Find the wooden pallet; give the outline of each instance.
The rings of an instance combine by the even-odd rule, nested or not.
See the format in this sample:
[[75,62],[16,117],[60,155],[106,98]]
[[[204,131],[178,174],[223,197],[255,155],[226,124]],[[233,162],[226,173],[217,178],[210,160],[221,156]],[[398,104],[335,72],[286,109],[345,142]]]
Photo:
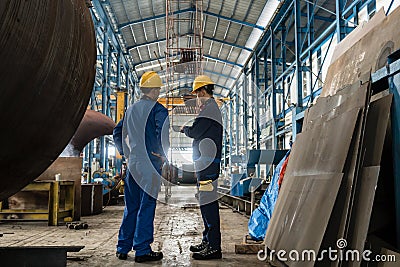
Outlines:
[[260,250],[264,250],[265,249],[265,245],[264,241],[255,241],[251,239],[249,235],[245,235],[241,244],[235,244],[235,253],[238,254],[257,254]]

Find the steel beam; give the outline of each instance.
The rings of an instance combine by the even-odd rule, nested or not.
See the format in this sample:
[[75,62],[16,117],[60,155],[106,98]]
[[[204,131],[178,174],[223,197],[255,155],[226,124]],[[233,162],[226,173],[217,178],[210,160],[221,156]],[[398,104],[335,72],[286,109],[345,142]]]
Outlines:
[[[108,20],[108,16],[107,16],[103,6],[100,1],[101,0],[93,0],[92,3],[95,9],[99,16],[102,20],[101,24],[103,25],[110,24]],[[124,51],[123,47],[124,47],[120,42],[115,33],[112,29],[111,27],[107,27],[107,34],[110,38],[111,42],[115,48],[119,51]],[[128,59],[124,56],[122,60],[123,65],[124,63],[125,69],[129,69],[130,65],[128,62]],[[132,73],[133,77],[136,82],[138,79],[136,73]],[[95,17],[92,13],[92,17],[94,21],[96,21]]]
[[[233,43],[227,41],[205,36],[203,36],[203,40],[204,39],[216,42],[230,46],[241,49],[251,52],[252,50],[250,48]],[[136,44],[131,46],[126,47],[127,51],[140,47],[145,46],[147,46],[153,44],[155,44],[166,41],[166,38],[163,38],[143,43]],[[185,36],[187,34],[182,34],[182,36]]]
[[217,61],[228,64],[233,66],[237,66],[238,67],[243,68],[244,66],[235,62],[230,61],[226,60],[213,57],[209,55],[204,55],[204,58],[210,59],[216,61]]
[[[216,61],[221,63],[225,63],[230,65],[235,66],[242,68],[243,68],[243,65],[239,64],[238,63],[226,60],[217,58],[210,55],[204,55],[204,58]],[[140,64],[150,63],[151,62],[158,61],[166,58],[164,57],[159,57],[161,58],[152,59],[145,61],[139,63],[135,65],[135,67]]]
[[[255,126],[256,136],[255,145],[256,143],[256,149],[260,149],[260,136],[261,134],[259,124],[260,115],[259,104],[259,89],[260,85],[259,80],[260,73],[259,68],[259,63],[258,58],[255,54],[255,61],[256,59],[255,68],[255,81],[254,81],[256,85],[255,91],[255,95],[253,97],[253,101],[255,101],[255,119],[253,119],[255,123],[254,126]],[[258,167],[258,177],[260,177],[260,170]]]
[[[229,17],[224,16],[207,11],[203,11],[204,14],[218,18],[232,22],[242,25],[263,30],[265,29],[261,26],[251,23],[244,21],[243,21]],[[128,26],[140,23],[143,23],[151,21],[158,19],[161,19],[165,18],[165,14],[161,14],[154,16],[150,17],[132,21],[124,23],[118,25],[118,29],[121,29]],[[189,12],[195,12],[195,8],[191,8],[187,9],[179,10],[173,13],[176,15],[177,14],[181,14]]]
[[297,118],[297,113],[301,112],[303,108],[303,103],[302,80],[302,63],[300,59],[301,49],[301,29],[300,0],[294,0],[294,6],[295,28],[295,63],[296,83],[297,103],[296,107],[292,111],[292,137],[294,141],[296,137],[296,134],[301,131],[301,124],[297,121],[296,116]]
[[345,32],[346,34],[344,27],[345,26],[344,23],[345,22],[342,16],[343,16],[343,12],[344,4],[343,0],[336,0],[336,25],[337,43],[339,43],[345,36]]
[[[141,23],[144,23],[152,21],[159,19],[165,19],[166,16],[165,13],[164,14],[156,15],[151,17],[145,18],[140,19],[124,23],[122,23],[118,25],[118,29],[120,30],[123,28],[133,25]],[[190,9],[177,10],[172,14],[177,15],[189,12],[193,12],[196,11],[192,8],[188,8]]]
[[271,60],[271,85],[272,89],[271,93],[272,100],[271,98],[272,119],[273,123],[272,128],[272,133],[273,137],[272,144],[272,149],[278,149],[278,142],[276,132],[277,134],[277,127],[276,123],[277,117],[277,108],[276,89],[277,91],[276,84],[277,71],[276,62],[276,51],[275,34],[272,28],[270,30],[271,39],[270,37]]
[[[107,109],[107,86],[109,81],[108,76],[108,67],[109,57],[108,59],[109,53],[109,46],[107,30],[108,26],[105,26],[104,34],[103,39],[103,49],[102,53],[103,61],[102,70],[103,74],[102,85],[102,113],[106,115]],[[100,136],[100,151],[97,152],[100,154],[100,167],[104,168],[105,164],[105,159],[104,155],[105,145],[105,140],[103,135],[101,138]]]

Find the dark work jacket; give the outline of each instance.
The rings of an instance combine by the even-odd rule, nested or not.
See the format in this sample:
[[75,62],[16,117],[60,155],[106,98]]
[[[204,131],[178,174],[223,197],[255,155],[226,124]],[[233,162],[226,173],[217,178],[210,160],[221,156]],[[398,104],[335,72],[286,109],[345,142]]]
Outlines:
[[200,109],[200,112],[191,126],[185,126],[183,130],[186,136],[194,139],[192,144],[193,148],[193,159],[195,163],[201,161],[202,163],[207,162],[211,163],[207,168],[200,171],[196,170],[198,173],[198,180],[214,180],[218,178],[219,169],[221,159],[222,147],[222,133],[223,135],[222,116],[220,110],[214,99],[210,97]]

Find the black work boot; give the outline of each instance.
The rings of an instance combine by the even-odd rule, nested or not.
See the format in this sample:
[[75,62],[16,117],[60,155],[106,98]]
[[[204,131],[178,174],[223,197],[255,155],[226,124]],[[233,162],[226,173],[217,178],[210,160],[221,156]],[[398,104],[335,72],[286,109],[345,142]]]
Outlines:
[[200,244],[196,245],[191,245],[190,247],[190,251],[193,252],[199,252],[203,250],[208,247],[208,242],[204,241],[203,240]]
[[199,252],[197,252],[193,253],[192,257],[195,259],[200,260],[221,259],[222,258],[222,254],[221,249],[214,249],[209,246],[208,245],[205,249]]
[[121,260],[126,260],[127,258],[127,254],[116,252],[116,257]]
[[157,252],[151,251],[150,253],[140,256],[135,256],[135,262],[142,263],[140,262],[153,261],[157,261],[162,259],[163,257],[163,253],[161,252]]

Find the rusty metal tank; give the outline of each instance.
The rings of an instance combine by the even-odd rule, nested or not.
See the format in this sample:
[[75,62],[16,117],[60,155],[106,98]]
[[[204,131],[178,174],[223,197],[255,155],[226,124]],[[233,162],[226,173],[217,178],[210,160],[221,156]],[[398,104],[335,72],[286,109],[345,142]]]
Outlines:
[[93,86],[95,74],[96,52],[94,28],[89,9],[83,0],[65,0],[61,1],[47,0],[26,1],[22,0],[1,0],[0,5],[0,116],[0,201],[17,192],[41,174],[61,153],[75,132],[85,112]]

